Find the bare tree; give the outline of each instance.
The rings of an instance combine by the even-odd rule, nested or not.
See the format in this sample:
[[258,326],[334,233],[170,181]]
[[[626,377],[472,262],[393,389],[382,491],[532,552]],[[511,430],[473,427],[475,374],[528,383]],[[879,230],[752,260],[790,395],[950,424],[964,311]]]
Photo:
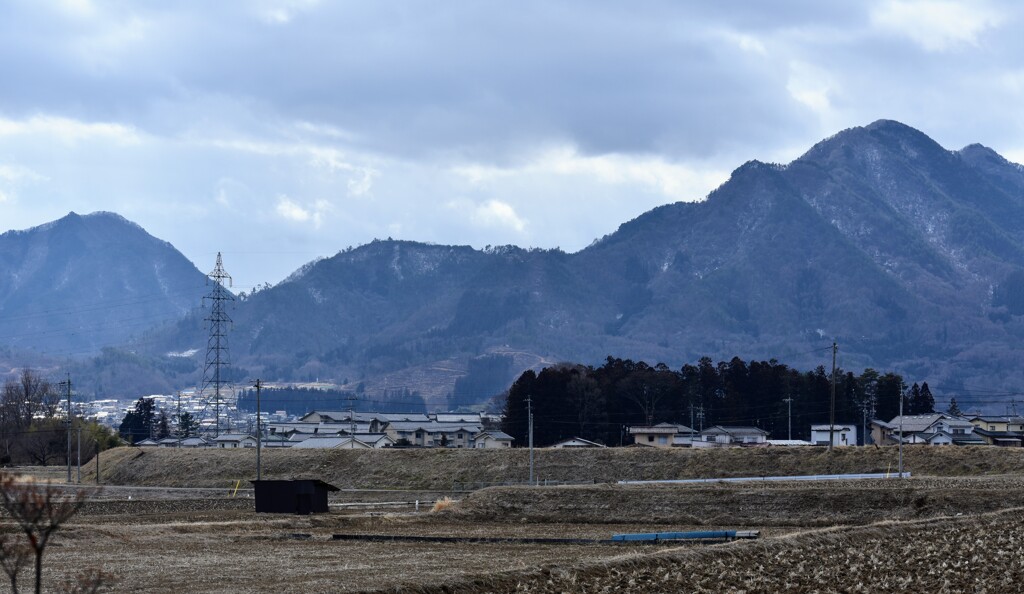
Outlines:
[[[35,594],[41,594],[42,572],[42,559],[46,548],[55,532],[80,510],[88,494],[85,490],[66,492],[59,487],[25,478],[16,478],[8,473],[0,476],[0,505],[16,526],[24,535],[27,541],[25,557],[34,554],[35,580]],[[12,557],[6,557],[2,565],[8,573],[16,594],[16,577],[25,560],[19,562],[17,556],[23,553],[15,546],[10,549]]]
[[17,379],[6,382],[0,395],[0,444],[4,449],[4,457],[10,460],[12,445],[36,418],[51,419],[55,416],[60,398],[50,382],[26,367]]
[[0,533],[0,565],[9,578],[12,593],[17,594],[18,590],[17,581],[21,571],[30,561],[32,554],[31,550],[25,543],[19,542],[14,538],[15,534],[8,532]]

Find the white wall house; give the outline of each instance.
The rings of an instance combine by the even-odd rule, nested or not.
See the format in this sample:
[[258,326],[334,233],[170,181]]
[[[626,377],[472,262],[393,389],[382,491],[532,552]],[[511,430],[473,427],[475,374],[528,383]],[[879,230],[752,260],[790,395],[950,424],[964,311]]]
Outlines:
[[[832,445],[836,447],[843,446],[853,446],[857,445],[857,431],[855,425],[847,424],[835,424],[832,434]],[[830,424],[813,424],[811,427],[811,443],[815,445],[822,445],[826,446],[829,444],[830,430]]]

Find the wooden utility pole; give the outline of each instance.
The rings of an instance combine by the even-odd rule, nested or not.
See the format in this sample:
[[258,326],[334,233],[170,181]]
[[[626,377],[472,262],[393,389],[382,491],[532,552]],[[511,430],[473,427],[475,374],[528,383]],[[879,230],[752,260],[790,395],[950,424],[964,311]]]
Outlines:
[[256,447],[257,459],[257,481],[261,481],[261,451],[262,443],[261,420],[261,406],[260,401],[262,384],[260,379],[257,379],[255,383],[256,393],[256,433],[257,443]]
[[72,443],[71,430],[72,408],[71,400],[72,386],[69,373],[65,382],[61,382],[66,387],[67,403],[66,434],[67,432],[67,483],[71,484],[72,476],[71,468],[72,466],[71,459]]
[[831,453],[834,443],[835,421],[836,380],[836,366],[837,344],[834,342],[832,346],[832,366],[831,389],[830,421],[829,432],[829,442],[828,449]]
[[787,416],[788,420],[788,438],[786,439],[792,440],[792,407],[791,405],[793,400],[791,396],[786,396],[788,397],[782,400],[787,403],[788,408],[788,412]]
[[528,433],[529,455],[529,482],[532,486],[534,483],[534,462],[533,439],[533,424],[532,401],[532,397],[528,395],[526,402],[527,402],[528,412]]

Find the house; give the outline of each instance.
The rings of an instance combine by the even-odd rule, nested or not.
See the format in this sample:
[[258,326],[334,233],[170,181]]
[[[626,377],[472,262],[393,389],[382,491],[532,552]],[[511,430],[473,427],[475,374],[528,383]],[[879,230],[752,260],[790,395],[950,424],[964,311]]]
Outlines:
[[[977,445],[982,442],[974,435],[975,425],[965,419],[944,413],[931,413],[919,415],[908,415],[898,416],[887,422],[874,419],[871,424],[873,442],[880,445],[893,445],[902,441],[906,444],[944,445],[950,443],[957,445]],[[940,434],[949,435],[948,440]]]
[[257,442],[256,438],[248,434],[230,433],[226,433],[218,436],[213,440],[216,448],[243,448],[256,447]]
[[173,437],[169,437],[159,440],[158,444],[160,447],[171,448],[188,447],[192,448],[201,447],[207,447],[211,445],[205,438],[197,436],[192,436],[183,438]]
[[990,431],[986,429],[977,428],[973,431],[973,435],[980,439],[986,445],[990,445],[1002,447],[1022,447],[1024,444],[1024,433],[1013,431]]
[[571,448],[603,448],[607,446],[592,441],[577,437],[573,437],[558,442],[547,447],[558,449]]
[[497,430],[486,430],[476,433],[473,440],[474,448],[480,449],[510,448],[514,439],[504,432]]
[[767,444],[768,432],[756,427],[740,426],[717,426],[717,425],[699,432],[699,438],[693,442],[693,447],[716,447]]
[[815,445],[829,445],[830,437],[830,433],[832,436],[832,446],[853,446],[857,445],[857,431],[855,425],[847,424],[813,424],[811,427],[811,437],[810,441]]
[[1024,431],[1024,417],[1016,416],[974,416],[966,418],[974,427],[995,432],[1020,432]]
[[373,449],[372,445],[363,442],[350,436],[314,436],[292,445],[292,449]]
[[696,433],[692,428],[679,424],[663,422],[652,426],[630,426],[627,431],[633,436],[635,444],[659,447],[690,446]]
[[400,421],[388,422],[383,431],[395,442],[426,447],[447,447],[462,448],[473,447],[472,438],[483,429],[480,425],[457,423],[442,423],[432,420],[426,421]]
[[140,447],[156,447],[160,445],[158,441],[152,438],[147,438],[136,443],[133,445]]

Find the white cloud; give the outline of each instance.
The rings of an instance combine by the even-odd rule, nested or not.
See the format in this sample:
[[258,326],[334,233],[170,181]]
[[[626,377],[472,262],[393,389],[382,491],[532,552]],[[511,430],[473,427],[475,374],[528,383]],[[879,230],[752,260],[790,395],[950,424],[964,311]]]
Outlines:
[[29,168],[18,165],[10,165],[0,164],[0,179],[12,182],[29,181],[45,181],[46,177]]
[[276,207],[276,211],[279,216],[290,221],[304,223],[308,222],[313,224],[314,227],[319,228],[323,222],[324,215],[330,208],[330,203],[325,200],[315,200],[312,205],[303,205],[293,200],[285,195],[279,195]]
[[497,200],[489,200],[484,203],[476,206],[471,216],[472,221],[479,225],[487,227],[505,227],[520,232],[524,230],[528,222],[520,217],[512,206],[507,203]]
[[941,52],[965,45],[977,45],[979,35],[988,29],[998,26],[1004,20],[1001,16],[981,2],[959,2],[951,0],[888,0],[875,8],[871,13],[871,21],[877,27],[888,32],[908,37],[928,51]]
[[832,97],[835,92],[835,83],[832,76],[824,69],[802,61],[792,61],[790,65],[789,77],[787,83],[787,90],[793,99],[810,109],[820,118],[824,119],[830,117],[833,112]]
[[542,151],[520,167],[500,167],[477,164],[465,164],[451,168],[455,174],[474,184],[484,184],[496,179],[550,175],[569,177],[578,176],[609,185],[629,186],[638,184],[663,195],[668,200],[694,201],[702,199],[708,192],[728,178],[728,173],[705,165],[691,167],[670,162],[660,156],[615,154],[597,155],[581,155],[572,147],[563,146]]
[[6,202],[10,201],[10,197],[1,189],[0,190],[0,204],[6,203]]
[[765,56],[769,53],[764,43],[758,37],[748,34],[731,30],[724,30],[717,33],[720,38],[734,45],[743,51]]
[[285,25],[291,22],[294,17],[298,14],[315,8],[320,2],[320,0],[272,0],[268,2],[262,2],[257,11],[258,17],[266,23],[274,25]]
[[11,136],[47,136],[62,143],[71,144],[86,140],[99,139],[110,140],[120,144],[137,144],[141,142],[141,135],[132,127],[116,123],[102,122],[85,122],[65,117],[45,115],[38,115],[24,120],[16,120],[0,118],[0,137]]

